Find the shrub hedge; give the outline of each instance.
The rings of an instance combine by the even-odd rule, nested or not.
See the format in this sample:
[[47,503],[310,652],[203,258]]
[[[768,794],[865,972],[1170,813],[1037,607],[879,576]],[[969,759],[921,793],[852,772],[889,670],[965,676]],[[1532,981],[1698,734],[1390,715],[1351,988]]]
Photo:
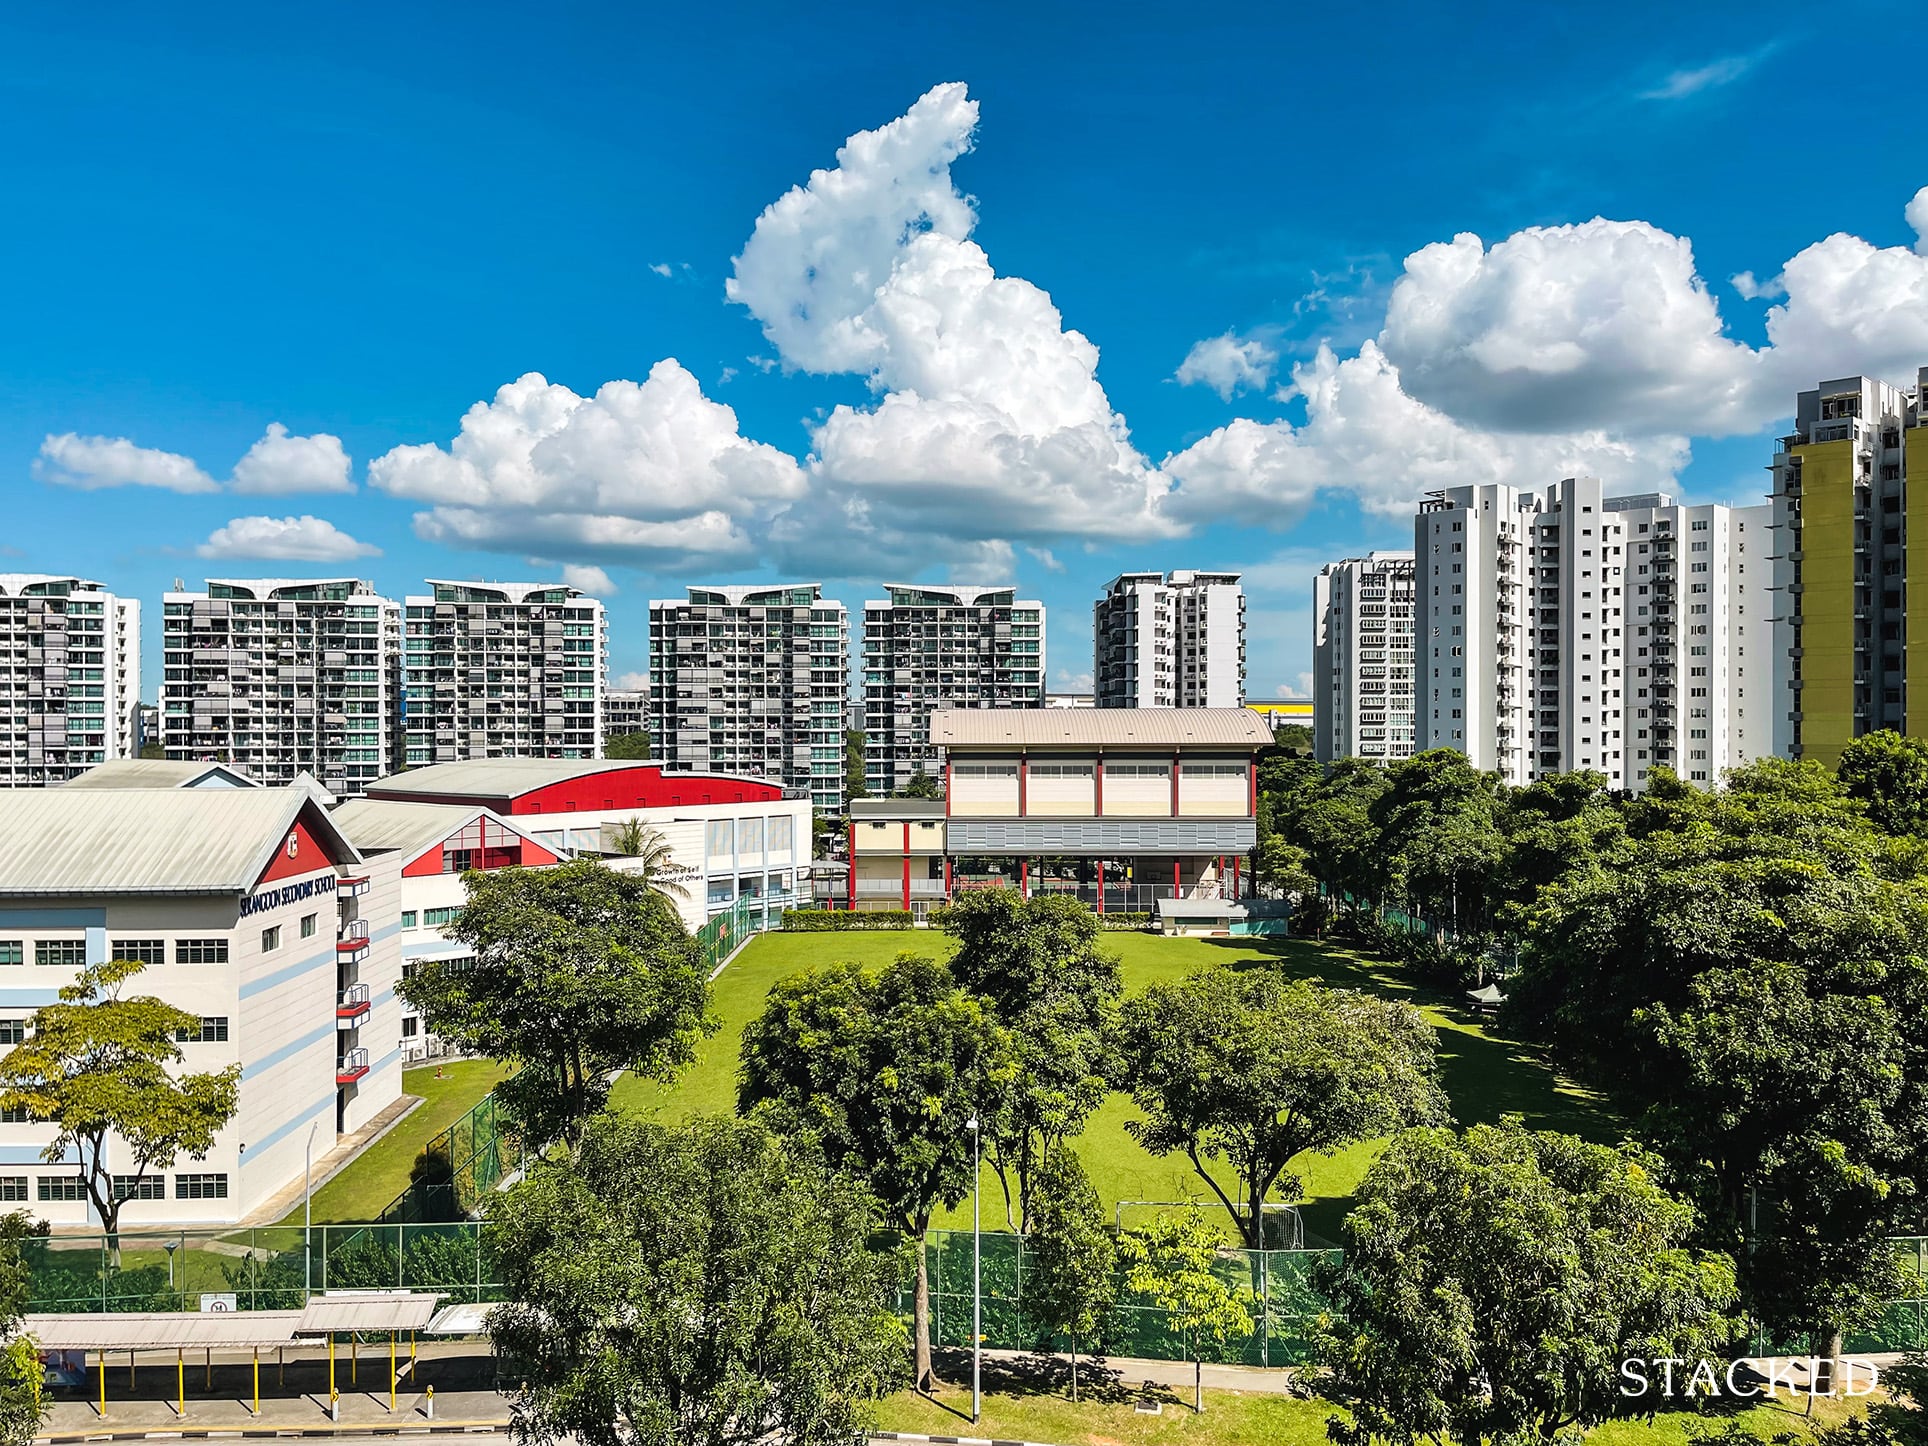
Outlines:
[[850,930],[889,930],[913,927],[913,914],[902,910],[866,911],[842,910],[790,909],[782,914],[782,930],[794,932],[824,932]]

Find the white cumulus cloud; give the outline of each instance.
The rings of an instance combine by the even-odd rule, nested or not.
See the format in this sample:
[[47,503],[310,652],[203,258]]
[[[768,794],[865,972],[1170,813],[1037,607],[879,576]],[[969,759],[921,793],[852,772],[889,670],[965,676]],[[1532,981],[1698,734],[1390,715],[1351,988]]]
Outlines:
[[201,557],[214,559],[234,558],[320,562],[334,562],[381,555],[381,548],[355,540],[328,520],[309,515],[285,517],[253,516],[235,518],[213,532],[196,550]]
[[277,495],[296,493],[343,493],[355,490],[350,477],[350,461],[339,438],[322,432],[306,437],[290,435],[285,425],[275,421],[233,468],[232,487],[238,493]]
[[218,491],[218,484],[188,456],[140,446],[123,437],[83,436],[70,432],[45,437],[34,465],[34,474],[45,482],[85,490],[130,486],[149,486],[186,494]]
[[1210,387],[1228,402],[1239,392],[1263,390],[1273,374],[1278,360],[1278,351],[1256,336],[1240,337],[1234,329],[1219,336],[1203,339],[1193,344],[1173,376],[1180,385],[1202,384]]
[[624,691],[646,691],[649,686],[649,676],[645,673],[632,671],[620,675],[611,686]]
[[603,596],[619,592],[618,587],[603,568],[594,565],[566,564],[561,569],[561,580],[568,586],[594,596]]
[[610,381],[589,398],[531,372],[471,407],[447,448],[431,444],[399,446],[370,463],[369,480],[377,490],[430,505],[415,518],[418,535],[464,547],[627,559],[728,558],[752,555],[756,548],[744,526],[805,491],[803,472],[786,452],[741,437],[733,409],[705,398],[693,375],[672,359],[656,363],[644,382]]

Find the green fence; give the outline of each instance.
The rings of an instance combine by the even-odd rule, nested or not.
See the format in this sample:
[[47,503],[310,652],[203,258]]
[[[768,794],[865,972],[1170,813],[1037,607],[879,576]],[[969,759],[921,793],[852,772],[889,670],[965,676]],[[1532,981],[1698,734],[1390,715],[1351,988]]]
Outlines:
[[383,1210],[378,1222],[385,1225],[457,1221],[465,1219],[504,1177],[522,1166],[522,1142],[492,1091],[455,1123],[425,1144],[409,1187]]
[[[1226,1250],[1220,1254],[1217,1271],[1229,1286],[1251,1291],[1254,1326],[1247,1339],[1231,1343],[1221,1355],[1226,1360],[1261,1366],[1302,1364],[1311,1358],[1312,1324],[1326,1303],[1310,1282],[1317,1265],[1340,1259],[1338,1250]],[[982,1235],[982,1328],[986,1348],[1026,1350],[1042,1344],[1061,1349],[1069,1347],[1027,1318],[1024,1307],[1025,1253],[1021,1237],[1005,1233]],[[932,1296],[933,1340],[939,1345],[969,1347],[973,1321],[972,1236],[969,1231],[933,1231],[926,1248]],[[1171,1360],[1187,1359],[1184,1343],[1170,1326],[1164,1311],[1126,1290],[1121,1280],[1112,1324],[1101,1342],[1081,1342],[1081,1348],[1108,1355]],[[907,1316],[912,1309],[912,1282],[906,1281],[897,1306]]]
[[730,908],[711,917],[695,934],[706,973],[714,972],[744,940],[756,933],[781,927],[781,918],[785,908],[794,906],[794,900],[776,901],[739,898]]
[[447,1304],[499,1299],[501,1295],[476,1222],[315,1226],[306,1236],[299,1225],[223,1231],[122,1232],[116,1237],[38,1237],[24,1246],[30,1281],[30,1313],[300,1309],[313,1291],[406,1288],[442,1293]]

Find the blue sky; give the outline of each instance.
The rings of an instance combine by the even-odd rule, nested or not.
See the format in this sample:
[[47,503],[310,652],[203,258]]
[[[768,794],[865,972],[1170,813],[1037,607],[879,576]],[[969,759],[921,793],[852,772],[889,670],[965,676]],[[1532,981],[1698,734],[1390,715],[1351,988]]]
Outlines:
[[1252,696],[1295,690],[1309,662],[1308,582],[1320,559],[1409,540],[1408,504],[1430,486],[1596,472],[1624,491],[1661,485],[1702,500],[1753,501],[1796,387],[1859,369],[1905,383],[1928,357],[1928,166],[1913,156],[1924,40],[1908,7],[1592,7],[984,5],[951,15],[895,5],[505,8],[501,6],[13,10],[0,20],[0,124],[11,221],[0,233],[0,568],[88,573],[152,602],[177,577],[360,573],[400,596],[430,577],[608,576],[614,673],[644,668],[647,599],[695,582],[808,577],[854,606],[884,579],[1012,580],[1050,605],[1053,686],[1088,674],[1090,600],[1119,570],[1236,566],[1249,575]]

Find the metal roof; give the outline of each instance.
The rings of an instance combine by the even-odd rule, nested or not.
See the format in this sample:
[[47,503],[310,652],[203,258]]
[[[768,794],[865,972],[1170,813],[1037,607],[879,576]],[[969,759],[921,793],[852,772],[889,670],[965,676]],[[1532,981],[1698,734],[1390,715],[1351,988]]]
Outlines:
[[24,1315],[20,1329],[34,1338],[42,1351],[85,1351],[163,1349],[228,1349],[292,1345],[304,1311],[260,1311],[256,1312],[41,1314]]
[[889,798],[850,800],[849,807],[851,817],[873,819],[881,818],[890,819],[942,818],[946,813],[946,804],[941,800]]
[[942,709],[930,714],[930,742],[946,748],[1145,748],[1218,747],[1253,749],[1273,744],[1273,734],[1263,717],[1247,708],[1107,709]]
[[98,764],[60,786],[70,789],[191,788],[217,775],[234,787],[251,788],[258,786],[255,781],[237,770],[213,762],[190,762],[155,759],[117,759]]
[[367,792],[384,796],[402,794],[511,798],[546,786],[604,772],[640,767],[660,769],[662,765],[636,760],[516,758],[494,758],[429,765],[381,779],[370,785]]
[[443,1293],[422,1293],[403,1291],[333,1291],[311,1296],[305,1308],[300,1313],[295,1332],[302,1335],[368,1331],[398,1331],[421,1330],[434,1315]]
[[62,788],[0,790],[0,897],[245,893],[262,875],[298,817],[351,863],[361,858],[323,811],[302,790],[290,788],[204,789],[74,789]]
[[488,810],[478,804],[442,804],[391,800],[351,799],[332,811],[330,817],[339,829],[365,855],[396,851],[415,853],[439,843]]

